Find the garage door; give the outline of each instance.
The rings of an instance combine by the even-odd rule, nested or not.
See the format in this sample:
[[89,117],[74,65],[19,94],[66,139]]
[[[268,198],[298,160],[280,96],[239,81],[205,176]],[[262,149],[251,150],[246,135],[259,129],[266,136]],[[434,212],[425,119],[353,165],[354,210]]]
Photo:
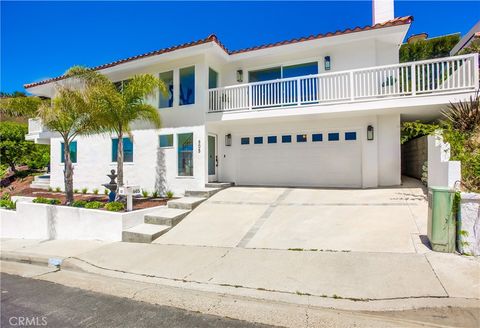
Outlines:
[[338,131],[340,132],[283,134],[277,135],[257,135],[241,137],[239,157],[236,167],[237,184],[245,185],[309,186],[328,187],[361,187],[362,183],[361,162],[362,153],[357,131]]

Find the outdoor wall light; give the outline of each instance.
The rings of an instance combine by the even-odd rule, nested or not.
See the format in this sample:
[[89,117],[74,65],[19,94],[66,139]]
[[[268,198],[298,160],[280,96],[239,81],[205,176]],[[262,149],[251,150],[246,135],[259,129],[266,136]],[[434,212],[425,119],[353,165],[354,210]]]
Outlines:
[[244,70],[240,69],[236,71],[236,78],[237,82],[243,82],[243,71]]
[[331,69],[331,60],[330,56],[325,56],[324,59],[324,69],[327,71]]
[[227,146],[231,146],[232,142],[232,136],[231,134],[227,134],[226,136],[225,134],[225,145]]
[[367,130],[367,140],[369,140],[370,141],[374,139],[374,127],[372,125],[368,125]]

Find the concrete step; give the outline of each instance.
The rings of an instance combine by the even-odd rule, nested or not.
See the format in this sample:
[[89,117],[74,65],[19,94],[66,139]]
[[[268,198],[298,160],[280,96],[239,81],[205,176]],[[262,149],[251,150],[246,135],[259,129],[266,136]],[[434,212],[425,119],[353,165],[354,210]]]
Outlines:
[[234,183],[232,182],[211,182],[211,183],[204,184],[206,188],[217,188],[222,189],[230,187],[234,185]]
[[34,181],[43,182],[41,181],[45,182],[45,181],[49,183],[50,181],[50,176],[49,174],[46,174],[42,175],[38,175],[34,176]]
[[145,223],[133,227],[126,230],[122,231],[122,241],[126,242],[145,243],[150,243],[154,240],[170,230],[172,226],[165,225],[145,224]]
[[173,208],[169,208],[165,207],[154,212],[144,215],[144,222],[148,224],[163,225],[171,226],[172,227],[179,223],[184,217],[190,213],[190,210],[186,210]]
[[222,189],[220,188],[210,188],[206,187],[206,188],[191,190],[186,190],[185,192],[185,196],[188,197],[203,197],[208,198],[212,196],[216,193]]
[[202,197],[185,197],[177,199],[168,201],[167,204],[168,208],[181,209],[188,210],[192,210],[202,203],[202,202],[206,200],[206,198]]
[[50,182],[48,181],[34,181],[30,184],[30,188],[41,189],[48,190],[50,186]]

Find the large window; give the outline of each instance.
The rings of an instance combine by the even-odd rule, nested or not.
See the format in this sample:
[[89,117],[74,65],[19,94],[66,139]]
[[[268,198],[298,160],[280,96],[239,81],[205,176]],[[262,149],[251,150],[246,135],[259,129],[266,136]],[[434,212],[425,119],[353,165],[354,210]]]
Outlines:
[[159,138],[159,144],[160,148],[166,148],[173,147],[173,134],[170,134],[166,135],[160,135]]
[[193,176],[193,133],[187,133],[183,134],[177,134],[178,142],[178,176]]
[[[133,162],[133,145],[132,141],[128,138],[123,138],[123,144],[124,162]],[[117,162],[118,144],[118,138],[114,138],[113,140],[112,138],[112,162]]]
[[167,89],[167,94],[162,94],[164,93],[160,92],[159,99],[159,108],[166,108],[173,107],[173,87],[174,89],[173,82],[173,71],[167,71],[169,72],[164,72],[159,74],[159,78],[163,81]]
[[[77,163],[77,143],[76,141],[72,141],[69,145],[71,162],[73,163]],[[64,163],[65,161],[64,143],[62,141],[61,146],[61,162]]]
[[210,68],[209,69],[209,82],[208,80],[209,85],[209,89],[217,88],[218,86],[218,73],[214,70]]
[[180,105],[187,105],[195,103],[195,66],[180,69]]
[[258,82],[272,80],[281,78],[281,67],[275,67],[271,68],[254,71],[250,71],[249,74],[249,82]]

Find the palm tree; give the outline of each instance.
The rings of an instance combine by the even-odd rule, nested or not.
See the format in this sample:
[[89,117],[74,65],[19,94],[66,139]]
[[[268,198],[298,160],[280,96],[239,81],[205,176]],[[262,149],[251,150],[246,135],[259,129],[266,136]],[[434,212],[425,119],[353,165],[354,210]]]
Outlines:
[[76,75],[83,79],[87,85],[91,86],[91,98],[94,106],[98,109],[101,116],[99,122],[103,131],[109,133],[115,133],[118,139],[117,156],[117,182],[119,186],[123,186],[123,165],[124,161],[123,138],[126,136],[131,137],[132,123],[138,121],[144,121],[152,124],[158,129],[161,125],[160,115],[155,107],[147,103],[146,99],[155,93],[157,89],[166,95],[167,93],[167,87],[160,79],[148,74],[137,75],[130,79],[119,84],[114,83],[100,73],[85,68],[77,67],[74,71]]

